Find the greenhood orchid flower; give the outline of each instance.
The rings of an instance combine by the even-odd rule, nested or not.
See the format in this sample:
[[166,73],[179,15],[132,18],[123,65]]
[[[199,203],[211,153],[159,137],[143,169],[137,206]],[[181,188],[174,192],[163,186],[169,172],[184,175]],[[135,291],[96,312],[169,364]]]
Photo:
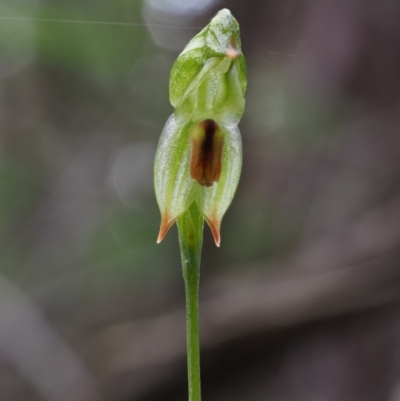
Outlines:
[[246,84],[246,64],[241,51],[239,25],[228,9],[220,11],[204,29],[190,41],[173,66],[170,79],[170,101],[175,109],[162,131],[155,158],[154,176],[156,197],[161,213],[161,225],[157,242],[163,239],[171,226],[177,221],[186,299],[188,374],[189,401],[201,401],[200,355],[199,342],[199,291],[201,255],[204,219],[211,229],[216,245],[220,245],[220,229],[221,221],[234,196],[240,176],[242,160],[242,149],[240,133],[237,126],[244,111]]
[[163,129],[156,154],[154,172],[156,196],[162,218],[160,230],[157,242],[161,241],[175,221],[195,202],[210,228],[217,246],[220,244],[220,227],[222,218],[231,202],[237,187],[241,171],[242,157],[242,149],[240,133],[237,126],[243,113],[245,103],[244,96],[247,84],[245,59],[241,51],[239,25],[228,9],[222,9],[212,20],[209,25],[191,40],[176,61],[172,69],[170,79],[170,100],[175,110]]

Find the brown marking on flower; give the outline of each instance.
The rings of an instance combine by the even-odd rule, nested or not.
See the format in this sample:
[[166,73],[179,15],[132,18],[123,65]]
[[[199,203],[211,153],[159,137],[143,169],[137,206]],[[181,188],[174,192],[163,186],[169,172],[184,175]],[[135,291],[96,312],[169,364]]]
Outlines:
[[157,240],[157,243],[159,243],[163,240],[166,235],[168,231],[175,222],[176,220],[176,218],[174,219],[170,217],[168,211],[165,211],[162,216],[162,219],[160,228]]
[[220,176],[222,163],[222,152],[224,140],[221,129],[215,121],[211,119],[207,119],[196,126],[192,132],[191,139],[191,156],[190,167],[191,177],[197,181],[200,185],[210,187],[213,183],[218,181]]
[[225,54],[228,57],[235,59],[239,56],[239,53],[236,48],[237,48],[236,43],[235,37],[232,35],[230,39],[230,43],[228,48]]
[[211,219],[205,216],[204,217],[211,230],[216,246],[219,247],[221,238],[220,237],[220,225],[221,221],[222,220],[218,219],[214,214]]

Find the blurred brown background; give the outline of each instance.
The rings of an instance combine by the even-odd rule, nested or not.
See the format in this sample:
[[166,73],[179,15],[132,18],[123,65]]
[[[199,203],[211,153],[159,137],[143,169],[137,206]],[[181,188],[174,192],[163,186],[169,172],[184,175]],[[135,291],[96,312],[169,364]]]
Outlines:
[[222,224],[222,248],[216,249],[206,227],[201,286],[201,327],[204,401],[400,401],[400,2],[396,0],[247,0],[218,1],[214,0],[0,0],[0,401],[187,401],[185,349],[184,295],[175,227],[160,246],[155,243],[160,219],[152,188],[152,163],[159,135],[172,109],[167,98],[170,67],[187,41],[222,7],[229,7],[241,25],[243,49],[248,62],[247,110],[240,125],[244,146],[244,170],[237,195]]

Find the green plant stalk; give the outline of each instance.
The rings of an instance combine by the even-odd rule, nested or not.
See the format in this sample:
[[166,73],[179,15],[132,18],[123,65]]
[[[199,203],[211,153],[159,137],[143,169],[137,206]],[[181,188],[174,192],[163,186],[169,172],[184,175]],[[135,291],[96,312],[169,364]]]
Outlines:
[[199,293],[200,267],[202,243],[204,219],[196,203],[194,201],[189,208],[177,221],[178,225],[179,239],[180,246],[184,280],[185,284],[186,304],[187,355],[188,373],[189,401],[201,401],[200,357],[199,336]]

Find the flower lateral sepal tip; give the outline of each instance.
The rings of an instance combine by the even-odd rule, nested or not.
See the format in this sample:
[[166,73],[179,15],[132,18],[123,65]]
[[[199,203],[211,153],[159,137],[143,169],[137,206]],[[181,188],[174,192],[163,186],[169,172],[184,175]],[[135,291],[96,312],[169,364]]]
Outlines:
[[220,221],[216,220],[218,219],[213,219],[205,218],[206,222],[210,229],[216,246],[219,247],[220,247],[221,240],[220,231]]
[[210,227],[216,246],[220,245],[220,229],[221,221],[234,196],[239,180],[242,161],[242,153],[240,133],[237,126],[243,113],[245,102],[244,96],[247,84],[245,60],[241,50],[239,25],[228,9],[222,9],[206,27],[189,42],[174,64],[170,78],[170,100],[175,110],[167,122],[160,137],[155,159],[154,178],[156,195],[161,214],[162,220],[157,242],[162,241],[169,229],[188,209],[191,204],[195,201],[202,216]]
[[156,243],[159,244],[165,237],[167,233],[172,226],[176,221],[178,219],[170,219],[170,218],[167,212],[166,214],[163,215],[159,232]]

